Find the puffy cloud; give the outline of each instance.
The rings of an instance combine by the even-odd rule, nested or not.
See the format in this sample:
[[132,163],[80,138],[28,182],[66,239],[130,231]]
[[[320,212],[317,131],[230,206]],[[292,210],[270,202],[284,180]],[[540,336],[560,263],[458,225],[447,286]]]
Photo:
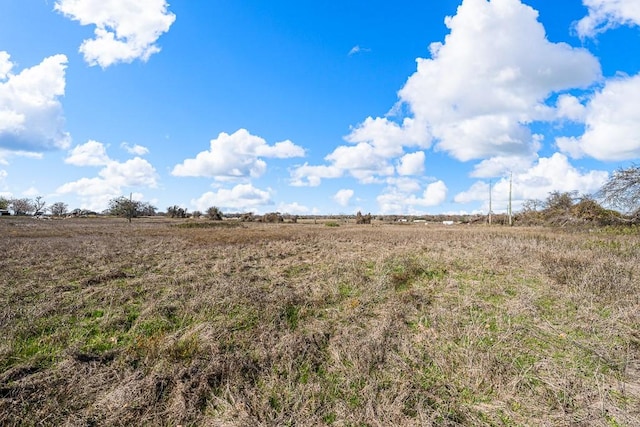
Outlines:
[[168,5],[165,0],[58,0],[54,5],[55,10],[74,20],[78,21],[81,25],[95,25],[95,38],[84,40],[79,50],[84,56],[86,62],[91,65],[99,65],[104,68],[119,62],[129,63],[136,59],[147,61],[151,55],[161,51],[156,42],[163,33],[167,32],[175,20],[175,15],[167,11]]
[[353,129],[351,133],[344,139],[352,144],[366,143],[370,144],[380,156],[387,157],[400,156],[403,152],[403,147],[415,147],[428,148],[431,142],[431,138],[425,126],[418,122],[410,118],[405,118],[401,124],[396,123],[386,118],[376,118],[368,117],[365,121]]
[[108,164],[110,160],[106,152],[105,146],[101,143],[93,140],[90,140],[84,144],[74,147],[70,152],[68,157],[64,161],[66,163],[78,166],[102,166]]
[[[608,177],[608,173],[604,171],[594,171],[582,172],[571,165],[565,155],[560,153],[556,153],[548,158],[541,158],[527,170],[512,175],[512,198],[514,202],[514,210],[517,210],[520,203],[528,199],[545,199],[551,191],[567,192],[572,191],[587,194],[597,191],[604,183]],[[484,210],[488,212],[489,184],[480,181],[475,183],[467,190],[456,195],[453,200],[458,203],[467,203],[475,201],[484,202]],[[492,186],[493,210],[498,211],[506,209],[509,196],[510,177],[503,177]]]
[[[579,121],[584,117],[584,107],[578,99],[565,93],[569,90],[587,88],[602,76],[598,59],[584,49],[574,48],[565,43],[553,43],[547,39],[544,28],[538,20],[538,12],[518,0],[464,0],[453,17],[447,17],[445,23],[450,31],[443,42],[430,44],[430,58],[417,58],[417,71],[411,75],[398,93],[399,101],[388,114],[399,117],[396,121],[380,117],[368,117],[344,138],[350,145],[338,147],[324,159],[329,163],[321,170],[308,165],[293,172],[293,183],[317,185],[325,175],[335,176],[352,175],[363,183],[380,182],[396,175],[421,173],[418,154],[407,154],[408,148],[429,149],[435,142],[435,149],[445,151],[458,160],[490,160],[477,166],[476,174],[483,175],[499,172],[504,159],[522,159],[519,164],[531,163],[540,148],[540,137],[530,132],[532,122],[550,122],[560,119]],[[557,94],[557,106],[549,105]]]
[[341,189],[333,196],[333,200],[341,206],[346,207],[349,203],[355,192],[351,189]]
[[575,157],[586,155],[601,160],[621,160],[634,159],[640,157],[640,106],[637,101],[640,97],[640,74],[633,77],[616,78],[608,81],[601,91],[595,94],[586,107],[586,116],[585,120],[586,128],[585,132],[581,137],[559,138],[555,141],[561,150]]
[[122,142],[120,146],[126,151],[130,154],[141,156],[145,155],[149,153],[149,149],[146,147],[137,144],[131,145],[126,142]]
[[532,121],[550,118],[550,108],[544,103],[551,93],[589,85],[601,75],[598,60],[586,50],[573,48],[563,43],[552,43],[547,40],[543,26],[537,20],[538,12],[517,0],[465,0],[458,9],[456,16],[447,18],[445,22],[450,31],[444,42],[430,45],[431,59],[418,59],[417,71],[408,80],[399,93],[400,99],[409,106],[417,121],[427,123],[438,140],[437,148],[446,151],[456,158],[463,161],[497,156],[530,155],[536,148],[527,125]]
[[211,140],[209,150],[198,153],[195,158],[186,160],[182,163],[175,166],[172,172],[173,176],[183,176],[206,177],[221,179],[251,177],[259,177],[265,173],[267,165],[260,157],[282,158],[299,157],[304,155],[304,150],[290,141],[279,142],[272,146],[268,145],[265,140],[257,136],[251,135],[246,129],[241,129],[232,134],[220,133],[216,139]]
[[296,214],[300,215],[304,214],[308,214],[312,211],[309,208],[296,202],[286,204],[288,203],[279,204],[277,210],[280,212],[291,214]]
[[586,110],[585,106],[581,103],[579,99],[571,95],[565,94],[559,96],[556,105],[558,118],[563,119],[567,119],[576,122],[583,122],[585,118],[586,114]]
[[448,189],[446,185],[442,180],[431,183],[426,187],[421,195],[409,194],[401,188],[392,186],[388,188],[385,192],[379,195],[376,199],[382,214],[397,213],[419,214],[423,212],[420,208],[439,206],[446,200]]
[[329,178],[338,178],[343,176],[344,171],[338,167],[321,165],[317,166],[308,165],[307,163],[297,167],[291,171],[291,186],[309,186],[314,187],[320,185],[322,179]]
[[[411,118],[405,118],[401,125],[386,118],[373,118],[369,117],[352,131],[345,139],[350,145],[340,145],[324,159],[330,163],[325,166],[310,166],[306,164],[295,169],[292,173],[292,185],[305,185],[316,186],[320,184],[322,178],[336,178],[348,174],[356,178],[362,183],[369,183],[380,182],[380,178],[393,176],[395,171],[392,160],[404,156],[404,147],[428,147],[430,143],[430,137],[425,128]],[[419,159],[408,157],[405,161],[415,161],[403,170],[407,171]]]
[[448,190],[444,182],[442,181],[436,181],[436,182],[429,184],[424,192],[423,197],[418,203],[424,206],[437,206],[445,201]]
[[621,25],[640,25],[640,5],[637,0],[583,0],[583,4],[588,7],[588,15],[580,20],[576,25],[576,29],[580,37],[592,37],[609,29]]
[[490,158],[482,161],[474,166],[474,169],[470,176],[480,178],[487,178],[499,176],[503,176],[509,172],[519,172],[524,171],[530,168],[537,158],[537,156],[499,156]]
[[157,174],[154,167],[146,160],[138,157],[122,162],[113,161],[107,164],[106,167],[99,172],[99,176],[108,182],[113,183],[121,187],[139,186],[152,188],[157,186]]
[[231,210],[250,211],[265,206],[273,204],[270,190],[262,190],[255,187],[250,184],[239,184],[230,189],[222,188],[214,192],[206,192],[197,199],[191,200],[191,204],[198,210],[204,211],[212,206],[216,206],[224,210]]
[[333,167],[351,174],[362,182],[373,182],[375,175],[382,175],[384,176],[393,175],[394,169],[389,160],[376,151],[375,147],[367,143],[363,142],[353,146],[339,146],[324,159],[331,161]]
[[65,71],[68,58],[64,55],[55,55],[44,59],[40,64],[23,70],[17,74],[11,73],[14,65],[10,60],[9,54],[5,52],[0,52],[0,146],[12,151],[20,151],[35,152],[45,150],[67,148],[70,143],[70,135],[63,130],[64,120],[62,108],[58,98],[65,94]]
[[418,152],[406,154],[401,158],[397,167],[397,173],[404,176],[413,175],[420,175],[424,173],[425,152],[419,150]]
[[301,147],[296,145],[289,140],[284,140],[286,141],[278,142],[272,146],[267,145],[265,143],[256,147],[256,155],[263,157],[278,158],[285,159],[283,158],[303,157],[305,154],[305,150]]
[[77,194],[82,201],[84,208],[100,211],[106,208],[109,200],[122,195],[126,187],[139,187],[156,188],[158,175],[155,169],[147,160],[137,157],[121,162],[110,159],[107,154],[105,146],[101,143],[96,141],[90,141],[72,149],[65,162],[78,166],[103,166],[96,177],[90,178],[84,178],[64,184],[57,188],[56,194]]
[[0,51],[0,80],[5,80],[8,76],[8,75],[13,67],[13,63],[10,60],[10,55],[5,51]]

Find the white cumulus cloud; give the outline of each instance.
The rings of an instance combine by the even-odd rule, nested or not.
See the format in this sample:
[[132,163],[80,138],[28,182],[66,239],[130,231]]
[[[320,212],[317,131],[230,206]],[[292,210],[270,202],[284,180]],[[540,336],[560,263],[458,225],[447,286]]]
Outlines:
[[150,56],[160,51],[156,43],[160,36],[168,31],[175,20],[175,15],[168,11],[168,3],[164,0],[58,0],[54,5],[55,10],[74,20],[78,21],[81,25],[95,25],[94,38],[84,40],[79,49],[84,56],[86,62],[91,65],[98,65],[104,68],[119,62],[129,63],[137,59],[147,61]]
[[622,25],[640,25],[640,2],[637,0],[583,0],[583,4],[588,8],[588,15],[580,20],[576,25],[576,30],[581,37],[593,37],[598,34],[606,31],[611,28]]
[[341,189],[333,196],[333,200],[341,206],[346,207],[349,203],[355,192],[351,189]]
[[223,132],[215,139],[211,140],[209,150],[198,153],[195,158],[187,159],[173,168],[172,175],[178,176],[207,177],[221,179],[253,177],[260,177],[266,172],[267,164],[262,158],[283,158],[300,157],[304,155],[305,150],[289,141],[279,142],[270,147],[263,138],[250,134],[246,129],[241,129],[230,135]]
[[[598,190],[604,183],[608,177],[608,173],[604,171],[581,171],[570,164],[567,157],[560,153],[555,153],[551,157],[541,158],[527,170],[512,175],[511,187],[514,211],[518,210],[522,201],[530,199],[544,200],[553,191],[567,192],[576,191],[581,194],[589,194]],[[483,211],[488,212],[489,190],[489,184],[482,181],[477,181],[468,190],[455,194],[454,201],[458,203],[483,202]],[[506,175],[492,185],[493,211],[502,211],[506,210],[509,197],[509,190],[511,177]]]
[[306,206],[302,205],[297,202],[291,203],[282,203],[277,206],[277,211],[288,214],[294,214],[301,215],[308,214],[313,211]]
[[333,178],[338,178],[343,176],[344,170],[334,166],[320,165],[316,166],[306,163],[291,170],[291,186],[306,186],[315,187],[321,184],[322,179]]
[[424,173],[425,152],[421,151],[416,152],[407,154],[400,158],[399,164],[396,169],[399,175],[405,176],[416,175],[420,175]]
[[586,130],[581,137],[559,138],[555,141],[561,150],[575,157],[589,156],[599,160],[627,160],[640,158],[640,105],[638,101],[640,97],[640,74],[633,77],[626,77],[616,78],[608,81],[601,91],[597,92],[586,106],[585,119]]
[[448,189],[444,181],[438,180],[427,185],[422,194],[417,195],[409,191],[413,187],[405,187],[393,185],[389,186],[382,194],[378,195],[376,199],[381,213],[386,214],[398,213],[413,214],[421,214],[425,212],[425,208],[437,206],[445,202],[448,193]]
[[550,108],[545,103],[550,94],[559,91],[588,86],[601,76],[599,61],[586,50],[573,48],[563,43],[552,43],[547,39],[544,28],[537,20],[538,12],[517,0],[465,0],[458,9],[456,16],[447,18],[445,22],[450,31],[443,43],[431,43],[431,59],[418,58],[417,70],[399,92],[400,100],[408,105],[418,121],[427,123],[437,141],[437,149],[443,150],[460,160],[482,159],[496,156],[529,155],[536,149],[528,124],[537,120],[553,119]]
[[57,194],[75,194],[81,198],[83,208],[101,211],[106,208],[110,199],[122,196],[126,189],[134,187],[141,188],[156,188],[158,175],[155,169],[147,160],[137,157],[121,162],[109,158],[106,152],[106,147],[101,142],[91,140],[86,143],[78,146],[71,150],[64,162],[78,166],[102,166],[97,176],[90,178],[85,177],[59,186],[56,191]]
[[234,210],[239,211],[252,211],[273,204],[271,196],[271,190],[262,190],[250,184],[239,184],[231,188],[223,188],[202,194],[198,199],[191,200],[191,204],[198,210],[202,211],[206,211],[209,207],[214,206],[226,211]]
[[[579,122],[584,118],[585,108],[577,97],[567,95],[568,91],[588,89],[602,77],[598,59],[585,49],[572,47],[565,43],[555,43],[549,40],[535,10],[518,0],[463,0],[455,16],[446,18],[445,23],[450,31],[444,40],[430,44],[430,58],[417,58],[417,68],[398,93],[399,100],[387,117],[369,117],[352,129],[345,139],[350,145],[339,146],[325,158],[327,164],[315,166],[305,165],[291,173],[295,185],[318,185],[322,178],[351,175],[363,183],[379,183],[392,177],[422,173],[418,155],[411,153],[411,148],[428,149],[435,145],[435,150],[444,151],[459,161],[491,160],[478,166],[476,173],[480,175],[499,172],[504,159],[522,159],[518,163],[525,164],[536,158],[541,139],[529,129],[534,122],[552,122],[563,119]],[[556,105],[551,105],[552,100],[557,98]]]
[[101,142],[90,140],[83,144],[79,145],[70,150],[69,155],[64,161],[69,164],[77,166],[100,166],[108,164],[110,160],[106,152],[106,147]]
[[65,72],[68,58],[64,55],[56,55],[46,58],[38,65],[24,69],[17,74],[12,73],[14,66],[7,52],[0,52],[0,147],[12,151],[35,152],[54,149],[66,149],[70,143],[70,135],[63,129],[64,123],[63,111],[59,99],[65,92]]

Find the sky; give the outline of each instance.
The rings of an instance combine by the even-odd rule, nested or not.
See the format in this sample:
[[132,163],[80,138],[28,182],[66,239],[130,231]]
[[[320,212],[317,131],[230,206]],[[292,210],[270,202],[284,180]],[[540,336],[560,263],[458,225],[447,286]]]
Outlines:
[[7,198],[41,197],[49,204],[61,201],[73,208],[103,211],[111,199],[130,195],[163,211],[176,204],[191,211],[217,206],[224,212],[276,212],[304,215],[353,214],[357,211],[386,214],[488,213],[490,193],[494,212],[506,211],[511,183],[514,211],[527,199],[545,199],[552,190],[594,194],[616,169],[629,166],[640,159],[640,0],[442,0],[436,1],[214,0],[0,0],[0,196]]

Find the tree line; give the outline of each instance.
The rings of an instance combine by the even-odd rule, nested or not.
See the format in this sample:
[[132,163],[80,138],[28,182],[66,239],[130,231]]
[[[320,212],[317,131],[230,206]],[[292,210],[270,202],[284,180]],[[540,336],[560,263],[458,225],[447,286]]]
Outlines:
[[[640,223],[640,164],[633,165],[615,170],[607,181],[595,195],[579,195],[575,192],[551,192],[546,200],[526,200],[517,216],[520,223],[549,223],[553,224],[565,222],[577,217],[605,225],[618,222]],[[0,196],[0,214],[8,214],[10,209],[17,216],[31,215],[40,216],[49,213],[55,217],[81,214],[86,211],[78,209],[69,212],[67,203],[56,202],[48,206],[41,195],[34,199],[24,198],[7,198]],[[134,218],[159,215],[158,208],[149,203],[122,196],[110,200],[107,209],[102,214],[123,217],[130,221]],[[212,220],[223,220],[223,213],[218,207],[212,206],[204,212],[196,211],[188,213],[186,209],[176,205],[167,207],[165,215],[174,218],[199,217],[204,216]],[[357,218],[359,223],[371,223],[371,214],[363,215],[358,211]],[[600,200],[602,204],[619,210],[619,212],[604,208],[597,200]]]

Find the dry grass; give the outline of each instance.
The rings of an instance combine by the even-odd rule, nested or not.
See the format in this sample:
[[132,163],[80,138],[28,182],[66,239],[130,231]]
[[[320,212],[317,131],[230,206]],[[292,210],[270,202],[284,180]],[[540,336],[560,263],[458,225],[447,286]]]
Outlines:
[[176,221],[82,219],[42,222],[4,217],[0,222],[3,249],[0,260],[0,425],[207,425],[212,426],[285,425],[383,426],[388,425],[586,425],[607,426],[640,425],[640,236],[518,228],[406,225],[244,224],[240,227],[176,227]]

